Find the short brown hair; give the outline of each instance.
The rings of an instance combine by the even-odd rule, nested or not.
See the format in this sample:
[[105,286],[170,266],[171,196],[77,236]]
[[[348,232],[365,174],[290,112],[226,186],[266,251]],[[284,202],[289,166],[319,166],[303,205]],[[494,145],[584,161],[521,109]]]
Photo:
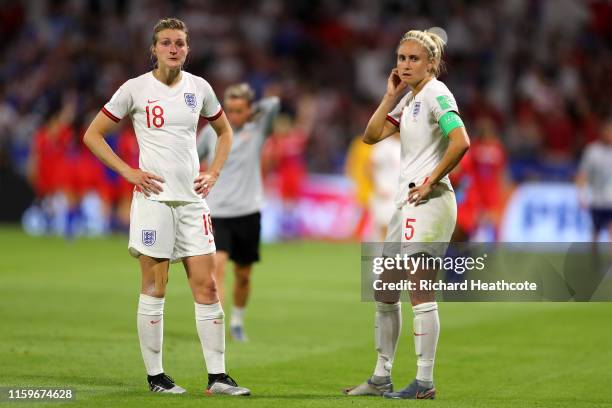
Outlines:
[[180,30],[186,33],[187,43],[189,39],[189,35],[187,26],[181,19],[173,18],[168,18],[160,19],[154,27],[154,31],[152,39],[152,44],[154,47],[158,40],[157,36],[160,31],[167,29],[171,29]]

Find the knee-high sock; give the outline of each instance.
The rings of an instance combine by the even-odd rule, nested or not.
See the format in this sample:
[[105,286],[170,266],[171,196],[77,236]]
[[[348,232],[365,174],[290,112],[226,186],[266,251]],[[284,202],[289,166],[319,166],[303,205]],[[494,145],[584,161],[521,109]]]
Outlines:
[[392,366],[402,325],[401,310],[401,302],[390,304],[380,302],[376,302],[375,331],[375,342],[378,355],[376,366],[374,371],[374,375],[383,377],[391,375]]
[[440,330],[440,326],[438,312],[438,306],[436,302],[428,302],[417,305],[413,307],[414,315],[414,334],[415,351],[417,358],[417,370],[416,379],[421,382],[428,384],[433,384],[433,372],[436,349]]
[[165,299],[152,297],[141,293],[139,301],[137,315],[137,325],[141,351],[148,376],[163,373],[162,358],[163,332],[163,315]]
[[224,360],[225,344],[224,313],[220,303],[218,303],[208,305],[195,303],[195,311],[196,327],[200,340],[207,369],[208,374],[214,374],[225,373],[225,358]]
[[243,320],[245,311],[245,307],[239,307],[234,305],[232,309],[231,317],[230,322],[230,326],[233,327],[239,326],[243,326]]

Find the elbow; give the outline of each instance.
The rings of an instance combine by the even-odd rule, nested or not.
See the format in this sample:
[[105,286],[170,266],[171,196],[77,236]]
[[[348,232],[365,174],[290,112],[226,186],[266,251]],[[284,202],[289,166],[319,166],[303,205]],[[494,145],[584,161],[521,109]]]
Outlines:
[[364,143],[370,145],[372,145],[376,143],[376,139],[367,133],[364,133],[362,137],[363,144]]
[[91,143],[92,137],[91,132],[87,131],[86,131],[82,139],[83,143],[89,148],[91,148]]
[[467,153],[471,146],[470,139],[467,135],[463,138],[462,149],[463,154]]
[[92,129],[88,129],[83,136],[82,140],[85,146],[87,146],[89,150],[93,150],[96,144],[97,139],[98,140],[103,140],[104,136],[101,134],[96,134],[96,132],[91,130]]
[[375,143],[375,142],[365,137],[363,137],[362,140],[365,144],[370,145],[376,144]]

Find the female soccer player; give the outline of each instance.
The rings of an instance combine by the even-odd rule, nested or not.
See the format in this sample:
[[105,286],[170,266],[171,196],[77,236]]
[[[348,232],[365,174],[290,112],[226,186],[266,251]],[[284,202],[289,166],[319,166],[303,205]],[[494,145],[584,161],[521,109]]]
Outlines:
[[[163,321],[164,298],[168,277],[169,262],[182,260],[195,301],[195,320],[208,372],[207,394],[250,395],[250,390],[239,386],[225,372],[224,313],[218,299],[216,285],[213,277],[215,245],[211,229],[210,212],[204,198],[214,184],[231,147],[232,133],[230,126],[209,83],[203,79],[182,70],[188,51],[188,29],[182,21],[172,18],[161,20],[155,25],[151,51],[158,64],[154,70],[125,82],[95,118],[84,136],[84,142],[98,158],[135,186],[130,221],[129,252],[139,259],[142,276],[142,284],[137,316],[138,334],[151,392],[184,393],[184,389],[165,374],[162,365]],[[132,168],[117,156],[103,138],[126,114],[131,117],[140,149],[139,168]],[[199,164],[196,148],[196,129],[200,114],[208,119],[219,138],[215,157],[206,173],[198,174]]]
[[[456,222],[456,200],[447,175],[459,162],[469,147],[469,139],[458,113],[454,97],[445,85],[437,79],[440,69],[444,43],[438,35],[427,31],[412,30],[404,34],[397,49],[396,66],[388,77],[387,90],[379,106],[368,123],[363,139],[365,143],[374,144],[399,130],[401,139],[401,172],[395,212],[389,224],[386,242],[401,243],[402,255],[424,254],[434,256],[444,256],[445,244],[449,242]],[[383,395],[388,398],[407,399],[434,399],[433,367],[439,331],[439,317],[433,291],[411,291],[410,296],[414,314],[414,339],[417,362],[416,379],[401,391],[393,392],[391,370],[401,326],[401,310],[398,293],[385,294],[377,293],[376,301],[375,335],[378,360],[373,374],[366,382],[344,391],[349,395]],[[433,279],[436,271],[418,270],[412,279]],[[408,89],[406,96],[400,96]]]

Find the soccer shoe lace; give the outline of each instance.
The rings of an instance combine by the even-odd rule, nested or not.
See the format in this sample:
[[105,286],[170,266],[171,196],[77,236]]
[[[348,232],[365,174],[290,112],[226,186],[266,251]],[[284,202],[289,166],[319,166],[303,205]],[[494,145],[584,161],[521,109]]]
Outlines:
[[238,396],[245,396],[250,395],[250,390],[244,387],[239,386],[234,379],[227,374],[223,374],[223,376],[215,379],[210,382],[207,387],[206,392],[207,395],[220,394]]
[[170,377],[164,373],[153,376],[148,376],[148,381],[149,387],[152,392],[171,393],[179,394],[187,392],[185,389],[175,384],[174,380]]
[[223,374],[223,376],[214,380],[208,384],[210,386],[216,382],[220,382],[231,386],[238,386],[236,382],[232,377],[227,374]]

